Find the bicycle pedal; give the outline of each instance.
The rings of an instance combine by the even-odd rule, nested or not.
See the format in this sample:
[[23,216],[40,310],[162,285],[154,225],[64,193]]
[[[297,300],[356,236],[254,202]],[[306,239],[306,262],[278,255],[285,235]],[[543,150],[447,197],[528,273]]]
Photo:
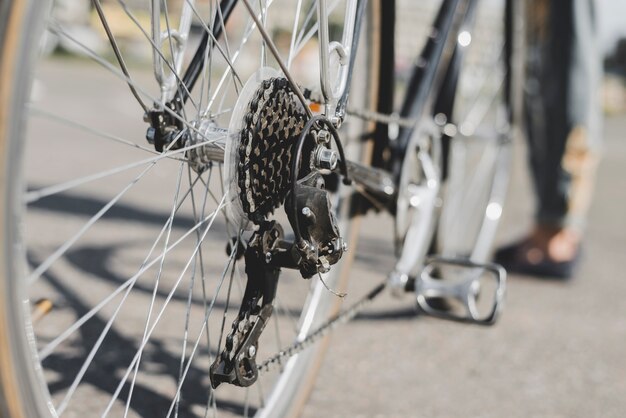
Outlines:
[[506,272],[502,266],[491,263],[481,264],[458,258],[431,257],[426,260],[425,267],[415,281],[415,289],[418,309],[425,314],[438,318],[481,325],[491,325],[495,323],[502,309],[506,286]]

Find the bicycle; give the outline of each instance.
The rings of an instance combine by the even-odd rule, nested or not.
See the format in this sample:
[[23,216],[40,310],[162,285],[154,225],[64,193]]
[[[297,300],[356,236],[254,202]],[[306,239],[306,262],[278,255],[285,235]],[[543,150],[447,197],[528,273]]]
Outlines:
[[[111,48],[107,58],[96,54],[34,1],[12,0],[0,8],[2,69],[1,73],[2,225],[0,332],[0,410],[4,417],[51,417],[67,412],[122,416],[199,415],[290,416],[304,405],[327,345],[329,332],[352,318],[387,288],[398,294],[414,292],[421,313],[469,323],[493,324],[501,309],[505,286],[505,271],[487,261],[503,202],[514,119],[514,77],[500,58],[513,52],[513,1],[485,3],[507,17],[505,41],[497,41],[490,72],[482,74],[471,96],[478,99],[463,122],[455,123],[469,99],[457,96],[457,88],[476,63],[462,64],[472,39],[479,1],[442,0],[405,88],[394,85],[396,2],[370,1],[297,2],[233,0],[210,3],[205,17],[193,0],[182,2],[177,30],[166,2],[150,1],[149,30],[143,29],[138,9],[121,0],[115,4],[150,46],[157,92],[145,87],[140,69],[134,69],[115,35],[117,21],[110,20],[113,5],[94,0],[93,7]],[[375,211],[393,214],[397,263],[386,279],[366,294],[344,296],[357,248],[359,224],[364,215]],[[57,64],[43,64],[37,76],[51,79],[43,94],[30,73],[43,31],[73,44],[118,82],[111,95],[89,79],[94,67],[72,72]],[[98,96],[107,112],[136,122],[98,127],[102,110],[87,123],[68,119],[64,111],[78,115],[89,96]],[[295,79],[293,67],[312,44],[319,54],[319,68],[301,74],[319,73],[319,84]],[[182,317],[183,336],[176,356],[168,347],[177,313]],[[107,139],[106,145],[75,143],[68,130]],[[186,60],[193,20],[203,33],[191,59]],[[134,199],[125,194],[139,189],[155,166],[156,180]],[[97,386],[111,396],[101,406],[88,389]],[[116,191],[113,177],[136,170]],[[62,294],[70,310],[46,297],[49,293]],[[277,41],[287,25],[293,30],[282,48]],[[272,13],[294,13],[286,26]],[[47,142],[53,125],[60,125],[55,144]],[[62,178],[69,168],[84,172],[73,179]],[[46,231],[52,218],[59,222],[59,233]],[[173,190],[165,204],[159,200],[173,180]],[[478,164],[469,157],[473,146],[480,148]],[[65,89],[65,78],[86,89]],[[398,113],[395,90],[405,90]],[[116,101],[123,94],[130,99],[125,109]],[[23,145],[27,119],[31,146]],[[254,60],[254,70],[244,68],[244,59]],[[99,201],[95,186],[110,196]],[[121,241],[114,251],[102,242]],[[62,224],[73,231],[62,238]],[[140,301],[148,311],[134,311]],[[207,396],[196,400],[197,387]],[[340,32],[331,42],[331,27]],[[137,398],[151,400],[137,407]],[[188,279],[186,292],[177,289]],[[48,100],[57,93],[58,105]]]

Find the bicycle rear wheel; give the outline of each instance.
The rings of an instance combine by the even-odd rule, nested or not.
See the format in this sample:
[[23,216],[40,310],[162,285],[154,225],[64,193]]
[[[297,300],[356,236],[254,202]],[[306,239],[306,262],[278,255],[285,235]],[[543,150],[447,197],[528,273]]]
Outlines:
[[[107,47],[86,41],[104,38],[88,30],[87,37],[35,2],[13,0],[2,6],[0,44],[2,53],[0,142],[2,165],[0,208],[1,219],[0,336],[0,413],[13,417],[96,416],[285,416],[296,414],[306,398],[328,341],[315,344],[264,376],[251,388],[221,387],[212,391],[208,377],[209,368],[238,309],[246,278],[243,263],[234,259],[235,251],[225,254],[224,247],[232,237],[242,241],[250,236],[234,227],[225,213],[224,165],[214,163],[201,172],[193,171],[183,153],[156,154],[144,140],[146,125],[140,121],[142,112],[127,87],[129,81],[147,104],[160,101],[141,56],[153,47],[145,31],[146,10],[129,1],[103,8],[112,31],[117,36],[132,77],[123,75]],[[228,18],[214,5],[205,10],[193,10],[228,28],[222,38],[213,41],[200,79],[184,113],[184,125],[196,130],[207,117],[225,130],[248,79],[262,68],[277,66],[245,8],[239,5]],[[340,301],[315,278],[308,284],[295,275],[282,274],[273,319],[264,332],[258,356],[262,360],[309,333],[339,310]],[[317,81],[315,5],[271,0],[253,4],[304,86]],[[376,109],[378,74],[379,3],[371,0],[357,59],[353,85],[369,85],[371,90],[355,89],[350,100],[365,108]],[[337,291],[345,287],[356,245],[358,221],[350,210],[351,194],[341,186],[333,199],[342,232],[352,248],[326,278],[326,283]],[[367,163],[370,153],[359,137],[369,126],[347,119],[342,135],[349,158]],[[59,56],[36,60],[42,30],[67,50],[78,51],[88,59]],[[176,11],[161,17],[168,28]],[[174,49],[166,38],[163,59]]]

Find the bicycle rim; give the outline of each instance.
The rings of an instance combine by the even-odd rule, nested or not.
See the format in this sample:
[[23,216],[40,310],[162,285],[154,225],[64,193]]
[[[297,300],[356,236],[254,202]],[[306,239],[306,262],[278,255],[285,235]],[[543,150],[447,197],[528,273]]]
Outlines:
[[[237,310],[245,278],[243,262],[235,262],[223,251],[227,240],[235,234],[223,214],[222,168],[217,164],[203,173],[194,173],[182,159],[154,156],[143,139],[145,124],[134,124],[142,118],[122,76],[107,65],[116,61],[100,55],[61,25],[57,17],[45,17],[52,25],[56,43],[77,48],[97,65],[81,60],[52,59],[35,67],[35,83],[31,89],[30,65],[38,49],[39,35],[28,28],[37,27],[45,7],[14,0],[10,14],[12,34],[3,36],[2,86],[14,86],[2,97],[3,127],[2,226],[3,265],[1,346],[2,394],[10,416],[46,417],[59,415],[160,416],[285,416],[297,413],[309,391],[327,343],[327,339],[292,358],[275,373],[261,378],[251,389],[231,388],[211,390],[207,370]],[[314,278],[309,284],[293,274],[282,273],[274,319],[269,326],[260,359],[280,350],[296,338],[301,338],[337,311],[341,301]],[[271,61],[243,8],[230,17],[244,29],[230,37],[240,48],[230,52],[224,39],[221,61],[213,68],[221,77],[212,79],[212,68],[205,68],[200,89],[189,108],[199,114],[202,102],[219,119],[228,120],[228,113],[247,77],[228,70],[238,60],[261,60],[257,68]],[[341,228],[352,249],[324,280],[333,289],[344,289],[356,246],[358,221],[349,213],[351,194],[340,190],[336,199]],[[377,47],[360,48],[360,64],[354,82],[371,84],[370,98],[353,94],[353,103],[375,102]],[[295,45],[305,51],[310,47],[311,24],[302,11]],[[346,143],[352,156],[370,157],[359,140]],[[131,26],[139,24],[140,10],[119,8]],[[137,89],[147,78],[138,62],[131,69]],[[67,117],[93,105],[94,111],[81,120]],[[100,121],[105,111],[114,115],[104,127]],[[89,77],[99,71],[97,81],[107,86],[98,88]],[[141,90],[141,94],[153,100],[158,93]],[[362,129],[347,121],[345,132]],[[376,27],[362,32],[376,38]],[[260,16],[271,20],[272,7]],[[76,65],[78,70],[67,69],[64,60]],[[78,145],[71,131],[82,133]],[[69,167],[76,169],[73,179],[66,174]],[[133,198],[125,190],[140,189]],[[370,22],[378,19],[374,5]],[[246,49],[256,38],[257,48]]]

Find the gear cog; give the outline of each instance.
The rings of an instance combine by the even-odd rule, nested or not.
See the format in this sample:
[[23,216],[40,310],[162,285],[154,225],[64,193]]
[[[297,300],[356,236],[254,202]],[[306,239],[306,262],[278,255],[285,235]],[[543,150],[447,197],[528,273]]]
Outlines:
[[260,224],[272,211],[283,203],[290,186],[292,150],[299,135],[304,127],[306,120],[306,114],[286,79],[281,77],[273,77],[263,81],[250,100],[239,136],[237,182],[242,209],[249,219],[256,224]]

